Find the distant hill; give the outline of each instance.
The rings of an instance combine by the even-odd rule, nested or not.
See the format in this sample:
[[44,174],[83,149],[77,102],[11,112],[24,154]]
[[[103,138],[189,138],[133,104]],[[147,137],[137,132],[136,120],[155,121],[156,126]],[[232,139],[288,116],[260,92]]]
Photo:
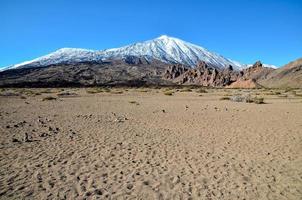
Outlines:
[[275,88],[288,88],[286,87],[295,88],[302,88],[302,58],[300,58],[282,67],[275,70],[268,74],[268,75],[265,79],[259,80],[260,84],[266,87]]

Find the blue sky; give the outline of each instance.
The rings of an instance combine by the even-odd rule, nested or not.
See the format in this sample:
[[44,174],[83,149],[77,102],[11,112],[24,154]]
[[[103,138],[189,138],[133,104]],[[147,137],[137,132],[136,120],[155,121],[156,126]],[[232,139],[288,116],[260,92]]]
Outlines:
[[126,45],[130,43],[152,39],[164,34],[175,37],[199,45],[224,56],[243,63],[252,63],[258,60],[279,66],[283,65],[302,56],[302,1],[286,0],[182,0],[155,0],[151,1],[133,0],[85,0],[81,1],[73,0],[28,0],[24,1],[16,0],[0,0],[0,67],[6,66],[35,58],[49,53],[63,47],[85,48],[98,50]]

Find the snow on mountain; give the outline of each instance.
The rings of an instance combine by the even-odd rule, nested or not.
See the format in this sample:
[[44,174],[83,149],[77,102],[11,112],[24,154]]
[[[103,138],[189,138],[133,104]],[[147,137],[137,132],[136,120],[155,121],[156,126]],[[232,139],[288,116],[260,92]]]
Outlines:
[[90,60],[94,58],[95,52],[92,50],[83,49],[75,48],[62,48],[60,49],[47,55],[34,59],[30,61],[27,61],[8,67],[8,69],[21,68],[34,67],[38,67],[45,66],[52,64],[64,63],[73,62],[78,62]]
[[227,66],[232,65],[236,69],[240,69],[242,65],[238,62],[227,59],[215,53],[213,53],[204,48],[181,40],[176,38],[170,37],[164,35],[157,38],[156,39],[134,44],[119,48],[110,49],[103,52],[104,56],[108,58],[115,57],[122,57],[130,55],[137,56],[145,56],[152,57],[165,62],[172,63],[179,63],[191,66],[196,66],[197,62],[202,60],[215,66],[219,68],[223,68]]
[[198,61],[205,61],[211,65],[221,69],[231,65],[236,69],[241,69],[247,66],[226,58],[216,53],[211,52],[204,48],[175,38],[164,35],[157,38],[143,42],[140,42],[119,48],[115,48],[101,51],[97,51],[73,48],[62,48],[50,54],[35,59],[11,66],[6,69],[33,67],[43,67],[51,64],[68,63],[74,63],[88,61],[99,61],[109,59],[114,59],[123,58],[130,56],[146,57],[148,59],[153,58],[168,63],[178,63],[194,67]]

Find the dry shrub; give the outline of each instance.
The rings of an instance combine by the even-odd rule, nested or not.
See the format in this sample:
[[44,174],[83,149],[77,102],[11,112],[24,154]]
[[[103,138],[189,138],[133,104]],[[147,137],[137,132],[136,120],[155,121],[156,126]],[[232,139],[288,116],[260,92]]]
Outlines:
[[205,89],[201,88],[195,91],[198,93],[207,93],[207,91]]
[[137,101],[129,101],[130,104],[140,105],[139,104]]
[[105,92],[108,92],[112,91],[108,88],[103,88],[95,87],[93,88],[88,88],[86,91],[86,93],[91,94],[93,94]]
[[111,94],[122,94],[124,92],[120,90],[118,91],[110,91]]
[[164,95],[171,96],[172,96],[174,92],[170,90],[171,91],[166,91],[165,90]]
[[184,88],[179,91],[181,92],[192,92],[192,89],[188,88]]
[[238,102],[252,103],[259,104],[264,104],[264,98],[260,97],[252,97],[251,95],[248,95],[244,96],[232,96],[230,99],[231,101]]
[[232,98],[225,96],[223,97],[221,97],[220,100],[230,100]]
[[49,96],[45,97],[41,100],[43,101],[56,100],[57,100],[57,98],[52,96]]

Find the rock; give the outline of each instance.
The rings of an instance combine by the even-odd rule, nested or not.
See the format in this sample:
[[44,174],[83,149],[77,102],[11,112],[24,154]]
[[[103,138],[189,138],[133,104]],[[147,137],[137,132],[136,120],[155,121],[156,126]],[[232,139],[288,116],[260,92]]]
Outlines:
[[12,142],[17,143],[21,142],[17,139],[15,138],[14,138],[12,138]]
[[180,182],[180,178],[181,177],[177,176],[173,178],[172,183],[175,184],[179,183]]
[[29,137],[28,133],[25,133],[24,141],[27,142],[32,142],[31,138]]
[[248,87],[244,85],[246,85],[250,88],[260,87],[256,80],[264,78],[274,69],[263,67],[262,62],[258,61],[252,66],[248,68],[244,69],[240,71],[232,69],[234,67],[230,65],[223,69],[216,68],[216,67],[209,64],[203,61],[200,61],[195,68],[190,68],[185,66],[179,65],[173,65],[168,67],[163,75],[163,79],[171,80],[175,83],[180,84],[187,84],[207,86],[216,87],[220,87],[229,86],[234,83],[240,81],[252,80],[253,83],[249,84],[242,84],[236,83],[234,87]]
[[46,133],[42,133],[41,135],[40,133],[40,137],[45,137],[50,136]]

